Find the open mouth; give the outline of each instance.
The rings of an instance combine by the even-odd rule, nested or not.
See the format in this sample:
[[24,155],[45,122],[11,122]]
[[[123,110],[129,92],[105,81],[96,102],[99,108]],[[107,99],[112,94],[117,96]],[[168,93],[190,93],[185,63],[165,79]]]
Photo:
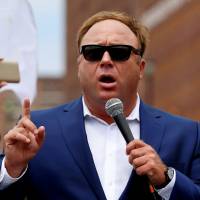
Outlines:
[[113,79],[115,78],[110,75],[102,75],[99,79],[100,82],[105,83],[113,83],[117,80]]

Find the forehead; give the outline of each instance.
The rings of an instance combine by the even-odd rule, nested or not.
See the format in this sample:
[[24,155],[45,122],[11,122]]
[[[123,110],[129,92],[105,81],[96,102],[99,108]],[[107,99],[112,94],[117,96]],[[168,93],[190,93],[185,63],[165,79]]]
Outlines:
[[101,21],[94,24],[88,31],[85,35],[82,40],[81,45],[90,44],[102,44],[106,45],[111,44],[125,44],[134,45],[135,47],[138,46],[138,41],[136,36],[130,29],[130,28],[121,22],[116,20],[109,19],[107,20]]

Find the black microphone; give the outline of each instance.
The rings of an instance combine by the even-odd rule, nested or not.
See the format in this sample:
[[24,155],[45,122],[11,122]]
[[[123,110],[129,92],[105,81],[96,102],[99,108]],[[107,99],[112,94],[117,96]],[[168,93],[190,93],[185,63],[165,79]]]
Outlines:
[[117,98],[112,98],[108,100],[105,105],[105,109],[108,115],[112,117],[116,123],[124,138],[127,144],[131,141],[134,140],[132,133],[129,126],[123,113],[123,104],[121,100]]

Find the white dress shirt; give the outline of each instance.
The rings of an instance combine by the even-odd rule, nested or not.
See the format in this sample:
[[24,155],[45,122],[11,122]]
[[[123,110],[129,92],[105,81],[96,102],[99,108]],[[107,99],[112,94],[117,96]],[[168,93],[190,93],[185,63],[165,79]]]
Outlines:
[[[128,160],[128,156],[126,154],[126,143],[123,137],[115,123],[109,124],[97,117],[91,114],[86,105],[83,98],[82,98],[86,132],[89,145],[93,158],[100,181],[107,199],[110,200],[118,200],[126,186],[132,171],[133,166],[129,164]],[[132,132],[134,139],[140,139],[140,120],[139,111],[140,99],[138,95],[135,108],[133,110],[127,118],[126,118]],[[20,178],[14,179],[9,176],[6,170],[3,162],[1,169],[0,176],[0,189],[4,188],[8,185],[18,180]],[[169,184],[164,188],[158,191],[159,195],[161,195],[164,200],[169,200],[175,182],[176,176],[176,172],[173,178]]]
[[[85,120],[85,127],[88,141],[95,165],[105,194],[108,200],[117,200],[120,196],[125,188],[131,174],[133,168],[128,161],[128,157],[125,152],[126,148],[126,143],[116,124],[116,123],[109,124],[97,117],[91,114],[87,107],[83,97],[83,109]],[[140,99],[137,95],[137,101],[135,107],[127,118],[126,118],[134,138],[135,139],[140,139],[140,118],[139,113]],[[176,178],[176,174],[174,169],[174,176],[170,183],[164,188],[158,190],[159,195],[161,195],[164,200],[169,200]]]
[[[133,167],[129,164],[128,160],[128,156],[126,154],[126,143],[116,124],[117,123],[108,124],[104,121],[91,114],[86,105],[83,98],[83,109],[85,120],[85,127],[88,141],[95,165],[105,194],[108,200],[117,200],[120,196],[126,186],[127,183],[132,171]],[[132,112],[127,119],[132,132],[135,139],[139,139],[140,128],[139,127],[139,100],[138,100],[135,108]]]
[[0,190],[5,188],[18,180],[22,177],[23,177],[23,176],[27,170],[27,167],[25,170],[20,176],[21,177],[15,178],[11,177],[8,173],[5,167],[5,157],[2,162],[2,164],[0,174]]

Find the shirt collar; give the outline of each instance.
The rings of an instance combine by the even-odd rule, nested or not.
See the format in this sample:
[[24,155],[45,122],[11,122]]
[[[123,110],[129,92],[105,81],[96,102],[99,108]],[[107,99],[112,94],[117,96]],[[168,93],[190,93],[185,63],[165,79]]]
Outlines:
[[[138,94],[137,93],[137,98],[135,107],[134,108],[126,119],[129,120],[135,120],[140,121],[139,109],[140,103],[140,98]],[[87,106],[85,102],[84,97],[82,97],[83,111],[84,117],[89,116],[96,118],[97,118],[96,116],[92,115]]]

